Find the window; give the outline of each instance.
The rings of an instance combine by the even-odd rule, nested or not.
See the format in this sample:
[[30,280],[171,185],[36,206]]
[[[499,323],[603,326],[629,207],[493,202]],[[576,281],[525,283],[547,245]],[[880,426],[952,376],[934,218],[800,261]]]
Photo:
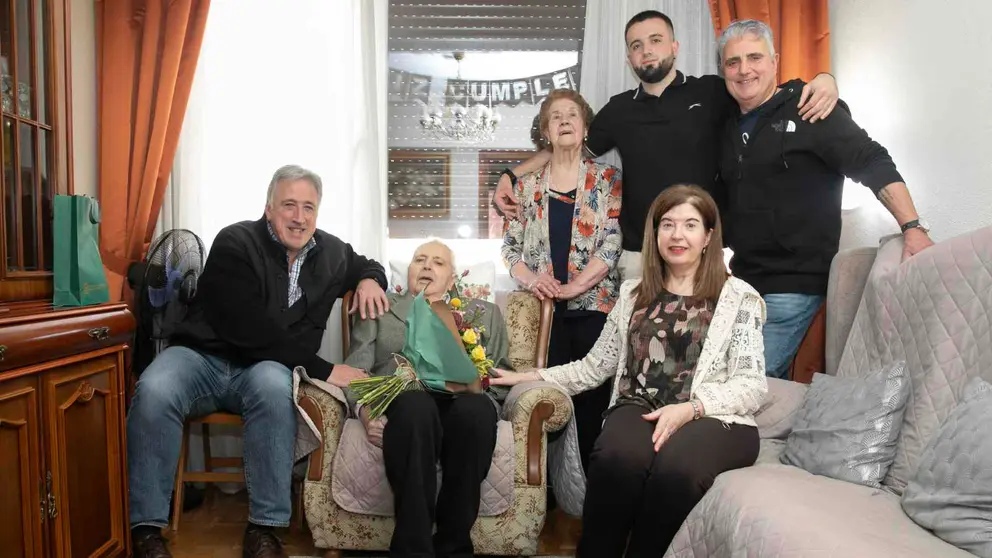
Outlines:
[[585,0],[522,0],[484,3],[445,0],[417,3],[401,0],[389,2],[389,102],[388,225],[390,258],[406,258],[423,237],[445,238],[457,250],[459,261],[499,260],[503,221],[490,209],[491,190],[501,170],[533,155],[532,129],[542,100],[552,89],[564,87],[578,89],[585,18]]
[[0,302],[39,300],[51,297],[52,245],[52,204],[55,194],[69,192],[69,108],[66,102],[68,85],[66,62],[67,43],[64,0],[0,0],[0,101],[2,105],[0,187],[0,257],[4,265],[0,266]]

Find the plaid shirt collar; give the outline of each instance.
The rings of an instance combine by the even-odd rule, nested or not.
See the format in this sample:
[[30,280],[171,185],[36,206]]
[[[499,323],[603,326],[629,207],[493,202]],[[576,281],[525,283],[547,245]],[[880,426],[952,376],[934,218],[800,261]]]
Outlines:
[[[303,293],[298,283],[301,270],[308,254],[316,245],[315,237],[311,237],[307,244],[299,252],[295,260],[290,267],[289,272],[288,299],[288,306],[292,306],[302,297]],[[270,223],[266,220],[266,226],[271,238],[280,245],[282,245]],[[286,249],[287,264],[289,261],[289,253]]]

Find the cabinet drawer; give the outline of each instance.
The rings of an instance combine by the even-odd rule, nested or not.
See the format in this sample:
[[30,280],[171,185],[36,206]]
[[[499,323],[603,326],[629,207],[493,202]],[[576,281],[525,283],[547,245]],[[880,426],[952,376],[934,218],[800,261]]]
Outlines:
[[0,371],[26,366],[115,345],[130,343],[135,321],[125,305],[117,303],[90,307],[46,312],[26,318],[14,317],[0,320]]

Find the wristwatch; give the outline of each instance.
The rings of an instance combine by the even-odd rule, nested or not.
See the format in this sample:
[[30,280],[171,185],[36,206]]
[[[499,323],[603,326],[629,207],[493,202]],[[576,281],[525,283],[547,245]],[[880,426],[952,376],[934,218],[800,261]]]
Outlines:
[[516,176],[510,168],[506,168],[501,171],[500,176],[506,175],[510,178],[512,186],[516,186],[518,180]]
[[930,232],[930,227],[928,222],[924,218],[918,217],[920,218],[909,221],[905,223],[900,227],[902,234],[912,228],[917,228],[921,230],[927,234]]

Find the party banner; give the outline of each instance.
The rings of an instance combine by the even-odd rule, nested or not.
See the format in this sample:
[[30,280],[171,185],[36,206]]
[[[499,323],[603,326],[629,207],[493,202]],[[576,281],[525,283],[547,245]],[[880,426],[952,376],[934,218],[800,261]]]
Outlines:
[[[444,84],[444,103],[458,103],[464,106],[479,104],[495,106],[501,105],[516,106],[522,103],[537,105],[554,89],[578,89],[579,66],[572,67],[544,74],[510,80],[463,80],[436,78]],[[418,100],[426,104],[429,100],[433,77],[411,73],[400,70],[390,70],[389,101],[394,102],[401,102]]]

